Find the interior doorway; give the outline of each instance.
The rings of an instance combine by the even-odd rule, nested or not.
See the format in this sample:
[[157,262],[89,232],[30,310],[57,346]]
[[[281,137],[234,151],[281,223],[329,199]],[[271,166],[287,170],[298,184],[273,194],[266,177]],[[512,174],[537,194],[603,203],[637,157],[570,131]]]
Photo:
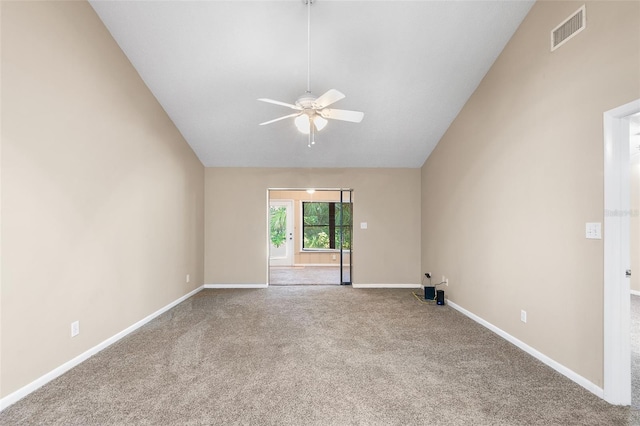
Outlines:
[[[352,283],[353,223],[353,190],[349,189],[268,189],[269,212],[268,223],[268,285],[347,285]],[[291,261],[284,260],[288,243],[290,245]],[[291,226],[285,226],[285,215],[291,222]],[[290,208],[288,214],[286,205]]]
[[640,99],[604,113],[604,196],[604,357],[604,377],[603,398],[612,404],[631,405],[631,376],[630,279],[631,269],[630,242],[631,230],[630,226],[631,206],[630,177],[630,129],[631,117],[640,113]]

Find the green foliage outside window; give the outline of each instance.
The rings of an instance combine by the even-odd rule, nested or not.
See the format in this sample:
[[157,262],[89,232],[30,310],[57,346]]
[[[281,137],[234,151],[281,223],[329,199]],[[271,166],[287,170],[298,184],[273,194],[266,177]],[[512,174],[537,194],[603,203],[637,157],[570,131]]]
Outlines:
[[270,239],[273,246],[277,248],[284,244],[286,240],[286,207],[270,207]]
[[[303,202],[303,248],[308,249],[339,249],[341,238],[343,238],[342,249],[351,249],[351,243],[352,205],[348,203],[318,202]],[[333,232],[333,239],[330,237]]]

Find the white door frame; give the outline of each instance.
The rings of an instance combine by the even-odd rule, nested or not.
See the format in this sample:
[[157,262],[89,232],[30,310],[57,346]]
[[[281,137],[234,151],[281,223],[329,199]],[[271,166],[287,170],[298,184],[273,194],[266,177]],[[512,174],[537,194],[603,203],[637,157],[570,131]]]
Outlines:
[[618,405],[631,405],[630,333],[630,280],[625,276],[625,272],[630,266],[630,159],[629,136],[629,116],[640,112],[640,99],[604,113],[604,284],[604,377],[603,396],[607,402]]
[[[286,245],[286,258],[273,260],[269,254],[269,266],[292,266],[294,259],[294,205],[293,200],[269,200],[269,208],[272,206],[282,206],[286,207],[287,213],[287,234],[285,243]],[[272,248],[269,240],[269,250]]]

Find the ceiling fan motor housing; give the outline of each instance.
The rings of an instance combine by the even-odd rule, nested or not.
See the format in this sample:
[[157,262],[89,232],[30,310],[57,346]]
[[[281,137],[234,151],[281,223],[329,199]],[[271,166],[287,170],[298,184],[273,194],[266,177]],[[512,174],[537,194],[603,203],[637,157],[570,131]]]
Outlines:
[[316,109],[318,107],[314,104],[317,98],[317,97],[310,92],[306,92],[306,93],[302,95],[297,99],[295,103],[296,105],[304,110],[312,109]]

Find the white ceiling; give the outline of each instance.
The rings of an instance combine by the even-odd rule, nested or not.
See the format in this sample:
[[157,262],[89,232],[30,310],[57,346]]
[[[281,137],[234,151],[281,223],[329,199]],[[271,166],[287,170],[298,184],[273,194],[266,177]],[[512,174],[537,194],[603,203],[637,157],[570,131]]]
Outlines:
[[315,0],[311,8],[311,91],[318,96],[333,87],[347,96],[331,107],[365,112],[364,120],[358,124],[333,120],[316,137],[317,144],[308,149],[307,137],[296,131],[292,118],[265,126],[257,124],[293,112],[285,107],[258,102],[263,97],[292,103],[306,90],[307,56],[307,10],[303,0],[257,1],[110,1],[92,0],[91,4],[140,75],[206,167],[420,167],[477,86],[528,12],[534,1],[347,1]]

